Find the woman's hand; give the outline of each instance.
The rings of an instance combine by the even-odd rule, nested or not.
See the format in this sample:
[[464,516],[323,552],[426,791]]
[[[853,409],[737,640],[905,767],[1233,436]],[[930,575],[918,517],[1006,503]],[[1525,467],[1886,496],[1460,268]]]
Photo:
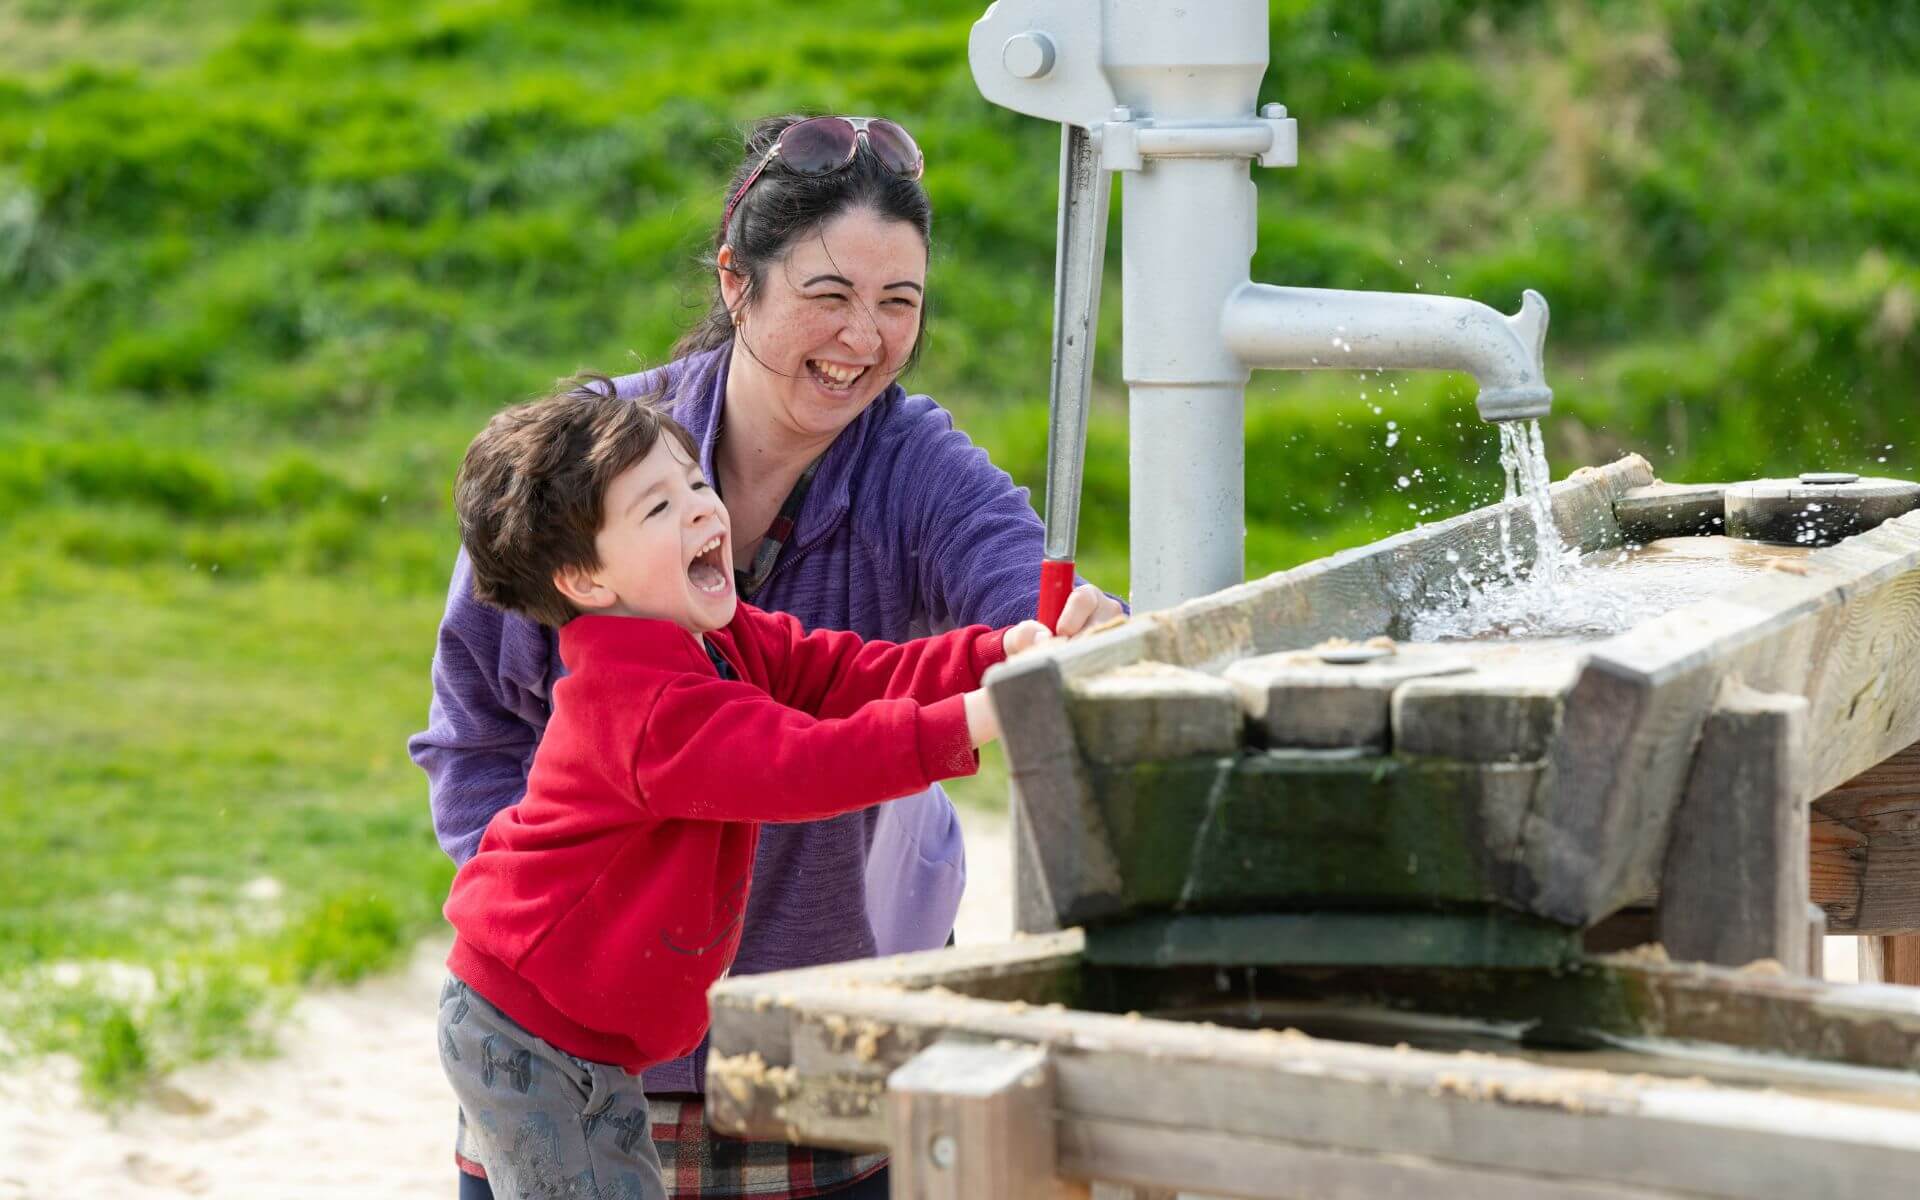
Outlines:
[[1059,636],[1071,637],[1125,615],[1120,603],[1104,593],[1094,584],[1081,584],[1071,593],[1057,622],[1056,631]]
[[1007,656],[1011,657],[1051,639],[1056,635],[1038,620],[1026,620],[1008,629],[1003,637],[1003,647]]

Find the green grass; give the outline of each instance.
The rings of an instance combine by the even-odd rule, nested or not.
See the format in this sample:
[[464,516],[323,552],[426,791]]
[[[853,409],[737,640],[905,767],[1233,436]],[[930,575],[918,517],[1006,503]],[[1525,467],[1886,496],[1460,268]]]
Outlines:
[[[885,111],[906,121],[926,148],[937,221],[928,348],[912,385],[931,392],[1024,484],[1043,479],[1056,132],[979,100],[965,65],[966,30],[985,0],[464,0],[0,0],[0,663],[0,821],[0,1034],[18,1052],[73,1051],[97,1093],[113,1096],[184,1060],[262,1045],[294,988],[376,970],[435,922],[447,875],[403,741],[424,722],[432,638],[453,546],[446,492],[457,453],[489,412],[575,370],[657,361],[704,301],[693,258],[716,219],[739,125],[769,110]],[[1307,285],[1453,291],[1509,309],[1533,285],[1555,306],[1547,363],[1559,400],[1546,434],[1560,470],[1640,449],[1670,478],[1734,478],[1820,467],[1912,476],[1920,338],[1920,14],[1867,1],[1627,0],[1619,4],[1276,0],[1267,90],[1301,119],[1301,166],[1263,172],[1257,278]],[[1274,570],[1489,500],[1499,483],[1492,445],[1463,378],[1332,374],[1258,377],[1248,404],[1248,566]],[[1090,438],[1081,562],[1094,579],[1124,589],[1127,479],[1115,236],[1097,366],[1101,405]],[[961,802],[1000,804],[1005,765],[992,753]]]

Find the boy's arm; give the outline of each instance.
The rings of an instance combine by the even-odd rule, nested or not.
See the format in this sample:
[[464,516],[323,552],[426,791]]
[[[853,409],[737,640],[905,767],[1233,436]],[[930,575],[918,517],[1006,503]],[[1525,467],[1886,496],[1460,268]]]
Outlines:
[[729,821],[806,821],[837,815],[922,790],[942,779],[972,774],[978,768],[975,746],[988,732],[970,729],[968,700],[957,694],[924,705],[910,699],[881,700],[860,706],[843,718],[821,719],[782,703],[748,684],[689,676],[667,685],[652,704],[634,761],[633,779],[642,806],[656,816]]
[[851,633],[827,629],[806,633],[792,615],[757,612],[750,614],[756,634],[768,651],[768,663],[775,677],[769,681],[768,690],[780,702],[822,718],[846,717],[867,702],[883,699],[905,699],[927,704],[978,688],[985,670],[1006,657],[1005,631],[976,626],[901,643],[866,641]]

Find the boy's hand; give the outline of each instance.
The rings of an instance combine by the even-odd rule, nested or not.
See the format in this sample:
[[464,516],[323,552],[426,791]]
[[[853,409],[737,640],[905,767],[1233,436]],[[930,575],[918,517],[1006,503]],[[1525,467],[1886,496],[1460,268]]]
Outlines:
[[1070,637],[1125,615],[1120,603],[1104,593],[1094,584],[1081,584],[1071,593],[1057,622],[1057,635],[1064,637]]
[[984,689],[976,689],[964,694],[963,700],[968,729],[973,748],[978,749],[982,746],[999,738],[1000,730],[995,711]]
[[1008,657],[1013,656],[1051,639],[1056,635],[1038,620],[1026,620],[1008,629],[1003,638],[1003,647]]

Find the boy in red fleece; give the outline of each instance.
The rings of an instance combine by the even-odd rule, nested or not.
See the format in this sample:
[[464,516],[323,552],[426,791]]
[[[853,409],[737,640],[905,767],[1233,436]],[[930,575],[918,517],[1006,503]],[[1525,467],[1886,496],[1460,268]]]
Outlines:
[[457,934],[438,1021],[442,1061],[461,1103],[469,1134],[498,1196],[665,1197],[638,1072],[693,1050],[707,1027],[706,989],[730,966],[738,943],[760,822],[812,820],[866,807],[977,769],[976,749],[999,734],[979,681],[988,666],[1049,636],[1035,621],[997,632],[980,626],[893,646],[830,630],[804,634],[796,621],[737,602],[728,512],[702,475],[692,438],[661,412],[587,386],[498,414],[467,450],[454,495],[478,599],[556,627],[567,674],[552,686],[552,711],[521,802],[495,815],[474,857],[457,874],[445,911]]

